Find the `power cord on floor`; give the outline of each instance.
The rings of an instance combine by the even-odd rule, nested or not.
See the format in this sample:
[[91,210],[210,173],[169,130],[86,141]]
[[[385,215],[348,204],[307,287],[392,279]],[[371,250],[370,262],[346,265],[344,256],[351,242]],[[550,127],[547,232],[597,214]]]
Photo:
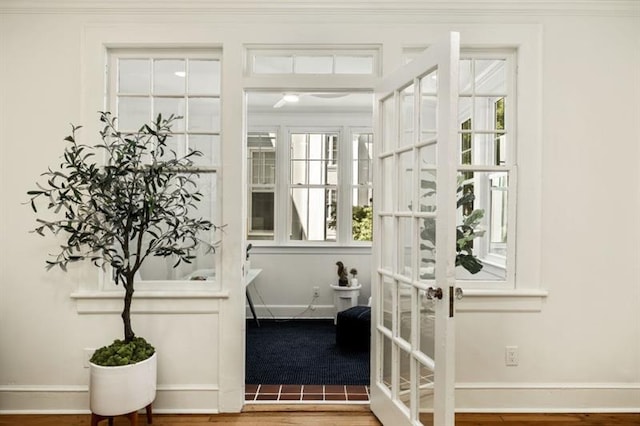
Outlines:
[[305,309],[299,313],[290,318],[286,319],[277,319],[276,317],[266,304],[260,293],[257,288],[254,287],[253,289],[258,297],[262,304],[262,307],[264,307],[270,315],[272,320],[276,322],[286,322],[291,321],[297,319],[304,314],[310,310],[312,310],[312,305],[313,307],[315,301],[320,297],[314,294],[311,300]]

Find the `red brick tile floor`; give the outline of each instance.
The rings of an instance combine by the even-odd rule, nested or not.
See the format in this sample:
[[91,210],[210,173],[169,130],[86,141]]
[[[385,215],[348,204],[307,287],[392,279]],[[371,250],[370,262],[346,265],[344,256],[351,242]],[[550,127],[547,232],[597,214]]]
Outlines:
[[278,385],[256,384],[249,384],[245,386],[245,401],[252,403],[281,401],[292,402],[329,402],[334,403],[338,402],[359,403],[369,403],[369,387],[357,385]]

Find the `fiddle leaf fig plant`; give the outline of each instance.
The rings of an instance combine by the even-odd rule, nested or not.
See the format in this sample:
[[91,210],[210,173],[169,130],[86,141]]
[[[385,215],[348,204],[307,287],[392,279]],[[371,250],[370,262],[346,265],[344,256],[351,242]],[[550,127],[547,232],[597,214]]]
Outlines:
[[[48,233],[65,236],[59,251],[46,261],[47,269],[58,267],[65,271],[70,263],[87,260],[101,268],[112,268],[115,283],[124,287],[122,315],[125,345],[134,342],[135,335],[131,323],[131,305],[135,282],[134,278],[146,259],[152,256],[175,258],[174,267],[183,262],[190,263],[195,257],[195,250],[203,245],[211,252],[218,245],[212,239],[213,232],[220,228],[208,220],[196,217],[198,204],[203,197],[195,180],[197,175],[192,168],[194,158],[202,155],[198,150],[179,157],[167,144],[172,136],[171,127],[178,117],[163,118],[160,114],[151,124],[145,124],[133,134],[117,131],[116,120],[109,112],[100,112],[100,120],[103,127],[100,133],[101,143],[91,145],[79,144],[75,137],[80,127],[72,126],[72,133],[64,139],[67,143],[59,169],[49,169],[41,175],[47,180],[28,193],[33,212],[38,213],[38,205],[43,203],[50,212],[38,218],[35,232],[41,235]],[[119,349],[123,358],[130,359],[129,349]]]
[[[464,176],[460,175],[458,179],[456,192],[457,198],[456,207],[462,211],[462,221],[456,227],[456,249],[455,266],[461,266],[471,274],[475,274],[481,271],[483,267],[482,263],[473,252],[473,241],[483,235],[485,231],[480,229],[479,226],[484,216],[484,210],[472,208],[475,197],[474,192],[465,190]],[[420,229],[420,250],[429,256],[421,258],[422,265],[435,265],[435,255],[436,225],[433,219],[425,218]],[[424,198],[433,196],[436,192],[436,184],[434,180],[422,179],[421,188]],[[434,206],[421,205],[421,211],[433,212]],[[422,278],[432,278],[433,274],[423,274]]]

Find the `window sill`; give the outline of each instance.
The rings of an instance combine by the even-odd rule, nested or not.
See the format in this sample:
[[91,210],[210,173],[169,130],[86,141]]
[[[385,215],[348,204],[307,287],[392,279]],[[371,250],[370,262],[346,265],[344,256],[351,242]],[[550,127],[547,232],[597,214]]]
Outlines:
[[[149,313],[158,314],[174,314],[179,313],[198,314],[219,313],[219,300],[229,298],[228,291],[183,291],[169,290],[147,291],[142,290],[134,293],[131,311],[136,314],[145,314]],[[122,310],[122,301],[124,292],[120,290],[112,291],[85,291],[72,293],[71,298],[76,300],[77,313],[82,314],[120,314]]]
[[475,289],[465,289],[463,299],[457,302],[457,312],[538,312],[542,310],[543,303],[548,295],[547,290],[535,289],[525,289],[519,290],[505,289],[497,290]]

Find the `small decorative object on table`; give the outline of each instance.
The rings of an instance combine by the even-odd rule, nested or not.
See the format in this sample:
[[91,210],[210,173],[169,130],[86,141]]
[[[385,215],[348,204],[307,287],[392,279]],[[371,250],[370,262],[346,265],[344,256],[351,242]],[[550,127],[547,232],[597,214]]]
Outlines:
[[351,268],[349,272],[352,276],[351,280],[350,281],[349,286],[358,286],[358,282],[357,275],[358,272],[356,268]]
[[347,271],[347,269],[341,261],[338,261],[336,264],[338,267],[337,273],[339,278],[338,283],[338,285],[343,287],[348,286],[349,282]]

